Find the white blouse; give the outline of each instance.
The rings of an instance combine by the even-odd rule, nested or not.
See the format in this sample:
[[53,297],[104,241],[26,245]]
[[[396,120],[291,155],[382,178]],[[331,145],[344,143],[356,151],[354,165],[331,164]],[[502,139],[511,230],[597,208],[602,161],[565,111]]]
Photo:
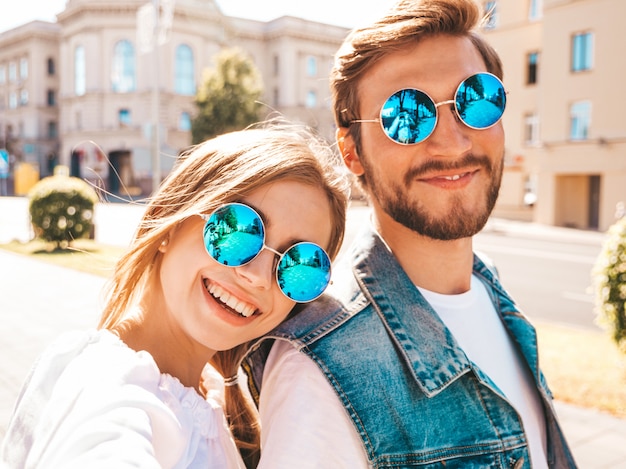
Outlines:
[[117,336],[106,330],[66,333],[45,351],[35,364],[20,394],[0,452],[0,459],[10,467],[45,468],[111,468],[184,468],[241,469],[245,467],[237,450],[220,404],[214,397],[203,398],[194,389],[183,386],[176,378],[160,372],[151,355],[145,351],[137,352],[126,346]]

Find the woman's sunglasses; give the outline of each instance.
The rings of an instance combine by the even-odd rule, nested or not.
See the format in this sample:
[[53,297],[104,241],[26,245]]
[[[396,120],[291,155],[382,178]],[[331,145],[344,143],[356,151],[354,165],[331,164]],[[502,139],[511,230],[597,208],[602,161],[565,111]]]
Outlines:
[[349,123],[358,123],[379,122],[385,134],[392,140],[400,144],[411,145],[421,143],[429,137],[436,127],[438,116],[437,107],[452,103],[459,119],[468,127],[474,129],[486,129],[496,124],[501,118],[504,112],[506,104],[506,94],[503,84],[496,76],[489,73],[478,73],[463,80],[457,88],[454,99],[436,103],[424,91],[409,88],[400,90],[391,95],[383,105],[378,119],[368,119],[354,120]]
[[239,267],[249,263],[259,255],[264,248],[276,255],[278,260],[275,269],[277,283],[282,293],[291,300],[298,302],[309,302],[320,296],[329,284],[331,275],[331,262],[327,253],[319,245],[309,242],[300,242],[289,247],[283,254],[265,245],[265,226],[259,214],[249,206],[239,203],[229,203],[220,207],[210,215],[200,215],[206,221],[203,231],[204,244],[207,251],[212,258],[224,266]]

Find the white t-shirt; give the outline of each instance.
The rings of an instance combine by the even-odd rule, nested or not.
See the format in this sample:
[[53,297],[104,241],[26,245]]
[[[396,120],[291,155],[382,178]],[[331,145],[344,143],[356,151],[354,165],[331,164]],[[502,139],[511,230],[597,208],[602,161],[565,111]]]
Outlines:
[[183,386],[176,378],[160,372],[151,355],[146,352],[135,352],[108,330],[66,333],[45,351],[34,366],[19,398],[0,453],[2,461],[10,467],[49,468],[190,468],[241,469],[245,467],[235,446],[220,404],[213,398],[204,399],[194,389]]
[[[310,469],[331,467],[335,469],[365,469],[369,467],[363,444],[341,402],[317,365],[303,353],[299,352],[288,342],[277,340],[270,352],[265,368],[259,408],[262,425],[262,455],[259,469],[290,467]],[[521,416],[529,441],[533,467],[547,467],[545,452],[545,429],[542,407],[531,380],[511,343],[482,283],[472,276],[472,290],[462,295],[439,295],[420,289],[436,311],[442,310],[441,314],[462,348],[468,346],[466,353],[502,390]],[[521,381],[523,390],[518,392],[517,387]],[[509,374],[509,367],[516,370]],[[480,336],[477,340],[472,335]]]
[[322,468],[345,469],[369,468],[364,447],[348,415],[334,391],[316,364],[304,354],[296,350],[290,343],[283,341],[276,341],[269,354],[263,378],[263,387],[260,396],[259,411],[262,424],[261,437],[261,459],[258,469],[294,468],[303,469],[318,469]]
[[522,358],[496,311],[484,285],[476,276],[472,275],[470,291],[456,295],[442,295],[418,287],[420,292],[434,309],[455,338],[469,359],[474,363],[497,385],[520,415],[528,441],[533,468],[547,468],[545,418],[542,404],[529,369]]

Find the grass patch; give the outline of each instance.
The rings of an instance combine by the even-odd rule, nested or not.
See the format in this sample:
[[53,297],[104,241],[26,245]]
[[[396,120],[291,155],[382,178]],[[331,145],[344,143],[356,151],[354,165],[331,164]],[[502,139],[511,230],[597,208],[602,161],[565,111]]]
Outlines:
[[92,240],[82,239],[73,241],[71,247],[64,249],[54,249],[53,244],[38,240],[33,240],[26,243],[14,241],[0,245],[0,249],[4,249],[18,254],[27,255],[35,259],[84,272],[104,277],[108,277],[112,274],[114,265],[125,250],[125,248],[100,244]]
[[537,329],[540,355],[540,364],[556,400],[570,403],[581,407],[592,408],[610,413],[621,418],[626,418],[626,357],[618,351],[617,346],[606,333],[542,323],[535,324]]

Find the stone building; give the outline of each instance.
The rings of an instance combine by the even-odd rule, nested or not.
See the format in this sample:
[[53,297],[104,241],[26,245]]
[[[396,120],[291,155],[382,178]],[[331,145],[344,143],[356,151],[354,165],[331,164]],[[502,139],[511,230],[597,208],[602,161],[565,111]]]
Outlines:
[[[291,120],[308,124],[330,140],[334,139],[334,126],[329,104],[328,77],[334,55],[348,29],[287,16],[263,22],[225,16],[213,0],[161,0],[160,35],[154,48],[150,25],[155,22],[151,3],[145,0],[68,0],[56,23],[35,21],[0,34],[0,147],[6,146],[17,161],[37,165],[41,176],[47,175],[55,162],[68,165],[73,173],[113,190],[150,193],[154,168],[163,176],[170,170],[178,153],[190,145],[190,125],[195,111],[194,98],[205,69],[212,67],[215,54],[224,47],[237,47],[249,54],[262,75],[267,115],[278,112]],[[155,161],[155,146],[158,142],[160,158]]]

